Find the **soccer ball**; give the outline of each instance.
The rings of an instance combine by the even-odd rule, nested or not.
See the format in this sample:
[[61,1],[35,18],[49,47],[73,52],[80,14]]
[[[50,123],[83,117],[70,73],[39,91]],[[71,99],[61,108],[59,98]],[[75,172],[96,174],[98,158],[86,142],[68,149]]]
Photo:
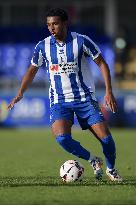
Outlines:
[[81,181],[83,177],[84,169],[83,165],[77,161],[75,160],[69,160],[65,162],[60,168],[60,175],[61,179],[65,182],[70,182]]

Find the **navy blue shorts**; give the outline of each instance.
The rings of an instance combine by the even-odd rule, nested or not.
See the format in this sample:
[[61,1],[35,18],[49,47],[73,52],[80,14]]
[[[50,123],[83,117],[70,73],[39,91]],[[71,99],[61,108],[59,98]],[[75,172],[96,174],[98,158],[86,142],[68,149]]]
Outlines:
[[62,104],[58,103],[57,103],[52,106],[51,105],[50,114],[50,121],[52,125],[56,120],[64,119],[69,120],[72,122],[73,125],[74,121],[74,113],[77,117],[78,121],[80,125],[83,130],[88,129],[90,126],[100,122],[102,122],[105,120],[103,115],[100,109],[97,101],[93,100],[88,100],[90,101],[78,102],[67,102]]

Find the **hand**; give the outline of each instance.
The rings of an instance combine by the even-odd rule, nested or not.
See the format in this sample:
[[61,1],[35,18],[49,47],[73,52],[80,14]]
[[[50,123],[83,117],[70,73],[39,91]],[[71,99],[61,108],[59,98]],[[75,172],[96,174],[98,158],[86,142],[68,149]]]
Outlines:
[[112,93],[106,93],[106,94],[104,98],[104,104],[106,107],[110,107],[109,108],[113,113],[117,112],[117,103]]
[[21,100],[23,97],[23,95],[21,94],[19,94],[14,98],[13,99],[9,105],[8,104],[8,109],[11,110],[17,102]]

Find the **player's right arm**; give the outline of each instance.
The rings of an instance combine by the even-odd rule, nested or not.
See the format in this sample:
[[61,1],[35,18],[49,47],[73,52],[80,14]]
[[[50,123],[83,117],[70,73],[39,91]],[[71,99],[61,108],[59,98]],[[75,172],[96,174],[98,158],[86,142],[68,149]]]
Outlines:
[[25,91],[29,86],[32,82],[37,72],[39,67],[43,64],[43,58],[40,46],[40,43],[38,43],[35,48],[33,56],[31,60],[31,63],[27,71],[22,80],[21,85],[15,98],[13,98],[13,99],[8,106],[8,109],[12,109],[16,103],[22,99],[23,97],[23,95]]
[[33,80],[37,72],[38,71],[37,66],[35,66],[31,64],[28,69],[22,80],[20,87],[17,94],[15,98],[14,97],[8,106],[8,109],[12,109],[16,103],[22,99],[23,97],[23,95],[26,89],[29,87]]

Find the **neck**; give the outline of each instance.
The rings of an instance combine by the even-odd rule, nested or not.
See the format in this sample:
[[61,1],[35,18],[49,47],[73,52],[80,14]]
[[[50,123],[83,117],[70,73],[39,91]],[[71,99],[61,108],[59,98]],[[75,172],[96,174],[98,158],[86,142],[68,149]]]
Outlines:
[[59,43],[63,43],[65,41],[67,34],[67,30],[64,30],[62,34],[61,35],[56,37],[56,41]]

